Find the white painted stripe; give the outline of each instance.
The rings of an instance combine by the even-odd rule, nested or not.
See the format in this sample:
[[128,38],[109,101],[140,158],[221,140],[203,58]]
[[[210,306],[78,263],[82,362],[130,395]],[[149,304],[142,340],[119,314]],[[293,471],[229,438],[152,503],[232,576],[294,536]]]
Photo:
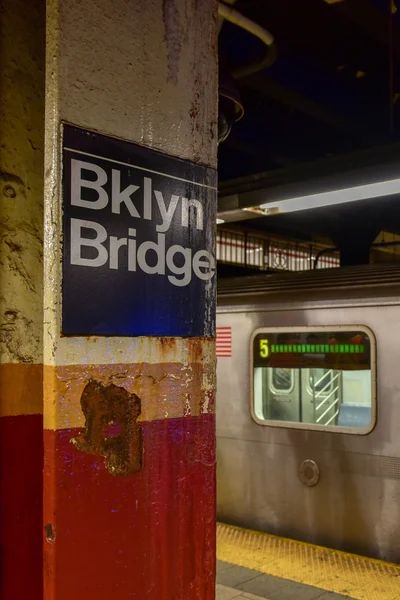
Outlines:
[[[47,356],[45,364],[61,366],[72,365],[78,365],[147,363],[156,364],[168,362],[188,364],[193,361],[193,338],[174,338],[170,343],[166,344],[158,337],[92,337],[65,337],[58,339],[56,355]],[[202,350],[196,362],[203,364],[206,371],[212,363],[215,353],[215,341],[210,339],[198,340]]]
[[188,183],[209,189],[216,190],[216,187],[210,186],[197,182],[185,179],[165,173],[149,169],[136,165],[115,160],[110,158],[89,153],[73,149],[73,148],[64,147],[64,150],[75,153],[98,159],[107,161],[116,164],[155,174],[160,175],[176,180]]

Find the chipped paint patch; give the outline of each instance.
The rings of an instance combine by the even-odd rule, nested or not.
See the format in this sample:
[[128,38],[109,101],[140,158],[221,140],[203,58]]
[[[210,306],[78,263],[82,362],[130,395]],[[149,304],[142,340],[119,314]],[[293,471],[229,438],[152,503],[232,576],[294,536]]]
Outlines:
[[53,528],[51,523],[49,523],[44,526],[44,528],[46,536],[45,538],[47,543],[54,543],[56,538]]
[[106,386],[96,381],[90,381],[85,387],[81,397],[81,405],[85,420],[85,427],[82,433],[71,440],[77,449],[90,454],[104,456],[106,460],[105,465],[110,474],[116,476],[125,476],[139,472],[142,468],[143,445],[142,432],[136,421],[141,413],[141,400],[136,394],[128,392],[125,388],[111,384]]

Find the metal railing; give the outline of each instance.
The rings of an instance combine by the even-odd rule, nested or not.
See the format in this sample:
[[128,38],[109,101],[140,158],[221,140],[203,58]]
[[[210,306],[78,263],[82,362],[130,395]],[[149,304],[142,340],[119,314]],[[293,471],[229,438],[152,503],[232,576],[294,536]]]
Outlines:
[[[220,229],[217,232],[217,261],[255,268],[262,270],[281,271],[301,271],[313,269],[317,257],[325,247],[321,245],[277,240],[242,232],[236,232]],[[339,252],[328,249],[330,253],[323,254],[319,257],[317,268],[332,268],[340,266]]]

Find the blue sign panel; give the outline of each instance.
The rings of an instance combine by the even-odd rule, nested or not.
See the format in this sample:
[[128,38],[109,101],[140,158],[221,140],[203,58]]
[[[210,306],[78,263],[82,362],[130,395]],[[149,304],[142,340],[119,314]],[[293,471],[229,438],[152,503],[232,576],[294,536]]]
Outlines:
[[212,169],[175,158],[147,148],[67,125],[63,125],[63,266],[62,331],[64,335],[167,336],[213,336],[215,332],[215,269],[216,172]]

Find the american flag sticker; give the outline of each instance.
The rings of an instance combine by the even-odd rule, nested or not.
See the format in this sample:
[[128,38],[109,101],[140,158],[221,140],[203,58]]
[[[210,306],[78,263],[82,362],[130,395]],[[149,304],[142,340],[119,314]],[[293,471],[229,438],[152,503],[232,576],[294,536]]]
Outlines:
[[232,332],[231,327],[216,327],[216,357],[231,357],[232,353]]

